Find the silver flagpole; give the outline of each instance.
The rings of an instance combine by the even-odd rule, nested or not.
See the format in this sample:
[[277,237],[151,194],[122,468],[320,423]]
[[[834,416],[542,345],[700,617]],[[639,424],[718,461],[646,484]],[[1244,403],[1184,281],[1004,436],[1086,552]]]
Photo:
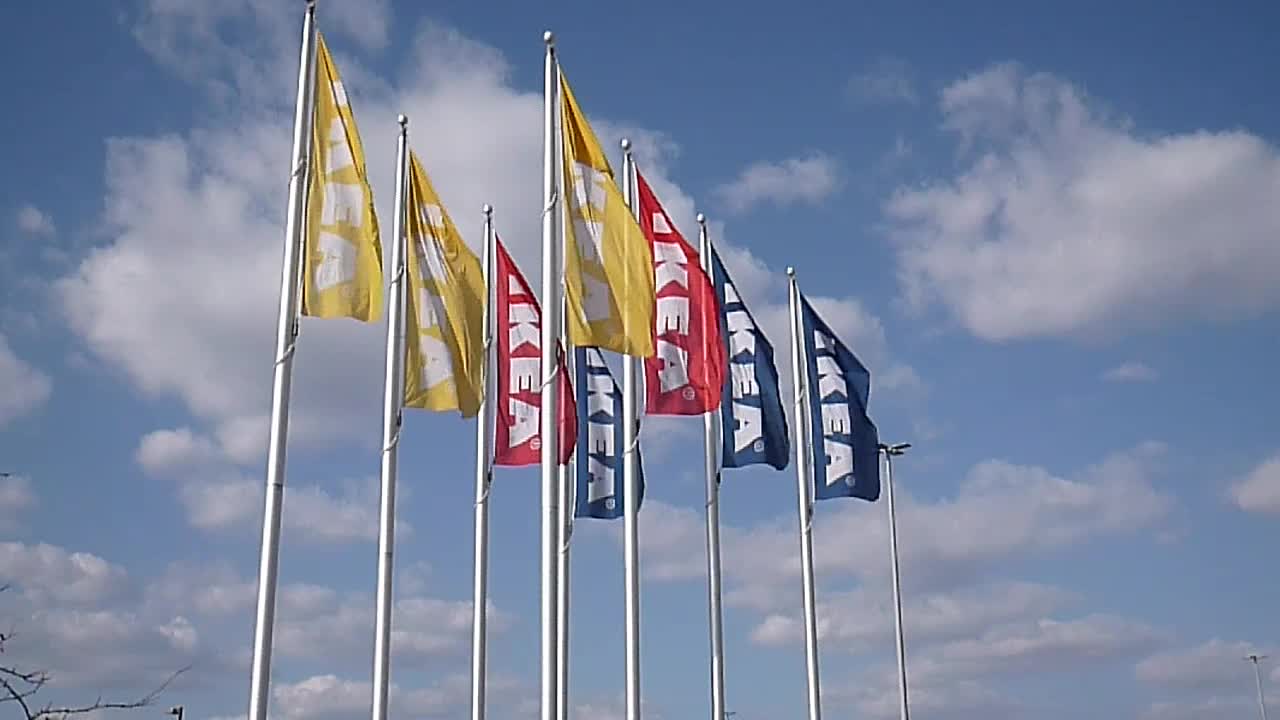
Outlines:
[[[638,528],[637,455],[636,451],[637,433],[636,358],[623,355],[623,431],[624,465],[623,481],[624,497],[624,532],[626,674],[626,720],[640,720],[640,648]],[[636,199],[635,167],[629,139],[623,138],[620,143],[624,154],[622,192],[634,215],[640,211]]]
[[[719,416],[718,410],[704,413],[704,440],[706,499],[706,535],[708,570],[708,604],[710,635],[711,665],[712,720],[725,720],[724,657],[721,598],[721,563],[719,509],[719,468],[717,459],[720,446],[717,420]],[[711,240],[707,229],[705,216],[698,212],[696,219],[699,226],[699,249],[702,268],[710,278],[713,272],[711,260]]]
[[249,704],[247,720],[266,720],[270,691],[270,673],[278,574],[278,566],[293,355],[297,334],[303,246],[314,96],[315,46],[314,0],[309,0],[304,14],[291,159],[288,204],[283,257],[269,437],[265,495]]
[[556,346],[563,315],[563,263],[561,243],[559,175],[562,161],[557,153],[559,72],[555,54],[553,33],[546,31],[543,36],[546,49],[544,99],[544,185],[542,295],[543,313],[541,332],[541,370],[543,378],[540,390],[541,473],[542,507],[541,530],[542,561],[541,604],[541,720],[558,720],[557,645],[559,639],[557,599],[560,525],[559,487],[558,436],[559,395],[553,379],[558,368],[556,361]]
[[885,487],[888,507],[892,574],[892,585],[895,614],[895,633],[900,694],[900,720],[909,720],[909,715],[905,648],[900,587],[900,582],[894,489],[892,470],[892,457],[903,455],[910,444],[901,443],[892,445],[881,444],[879,448],[885,458],[886,476]]
[[[559,719],[566,720],[569,716],[568,674],[569,658],[569,611],[570,589],[570,549],[573,517],[572,486],[576,479],[571,463],[560,467],[559,501],[562,513],[559,538],[557,604],[559,636],[557,646],[557,684]],[[571,356],[566,358],[566,368],[572,378],[573,360]],[[567,349],[567,342],[562,331],[561,337]]]
[[393,219],[391,258],[391,277],[388,305],[381,483],[378,574],[377,579],[373,681],[372,720],[386,720],[388,712],[393,597],[395,494],[398,465],[398,444],[402,423],[403,400],[406,287],[405,279],[406,259],[405,217],[407,198],[407,116],[400,115],[398,121],[400,125],[397,153],[395,212]]
[[811,495],[811,474],[808,454],[811,444],[807,411],[808,401],[805,375],[807,364],[801,330],[799,290],[794,268],[788,267],[786,271],[789,279],[789,303],[791,314],[793,389],[795,401],[794,418],[796,433],[796,461],[798,484],[798,507],[801,548],[805,639],[809,720],[821,720],[821,701],[819,679],[819,663],[811,525],[813,510]]
[[474,518],[472,663],[472,720],[484,720],[486,709],[487,597],[488,538],[488,502],[492,479],[492,438],[494,402],[490,399],[494,391],[493,366],[493,278],[494,248],[493,207],[486,203],[482,209],[484,215],[482,256],[485,293],[482,325],[483,353],[482,369],[483,389],[477,420],[476,479]]
[[1261,720],[1267,720],[1266,704],[1263,692],[1263,688],[1259,663],[1268,656],[1252,653],[1244,659],[1251,661],[1254,666],[1257,694]]

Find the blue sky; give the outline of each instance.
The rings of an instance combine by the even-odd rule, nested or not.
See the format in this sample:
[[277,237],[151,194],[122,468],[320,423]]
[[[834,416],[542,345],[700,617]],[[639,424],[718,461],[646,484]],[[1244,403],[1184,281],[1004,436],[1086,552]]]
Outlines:
[[[564,71],[603,141],[632,136],[644,172],[687,238],[702,210],[789,380],[783,267],[796,265],[803,290],[872,372],[871,410],[884,439],[915,444],[897,469],[912,699],[919,718],[1237,718],[1254,707],[1246,651],[1280,651],[1273,615],[1280,592],[1265,549],[1280,540],[1280,393],[1272,379],[1280,304],[1280,124],[1268,92],[1280,52],[1267,33],[1277,11],[1262,3],[1235,4],[1233,13],[1190,3],[991,3],[955,10],[910,3],[738,5],[653,2],[605,13],[586,3],[479,10],[473,3],[320,2],[319,20],[351,95],[385,227],[398,112],[411,116],[411,141],[468,242],[477,243],[485,201],[517,262],[537,286],[542,29],[556,30]],[[139,694],[188,662],[194,667],[165,697],[197,717],[242,717],[246,704],[267,411],[301,2],[153,0],[11,7],[1,53],[15,102],[1,120],[9,169],[0,183],[0,471],[0,577],[4,620],[20,630],[4,657],[51,669],[50,701]],[[368,712],[383,328],[344,321],[306,321],[298,348],[272,716],[357,718]],[[411,414],[402,448],[393,713],[453,719],[467,714],[473,424],[452,415]],[[740,720],[802,717],[805,706],[793,468],[728,472],[723,491],[728,706]],[[644,432],[647,492],[642,521],[643,690],[649,718],[708,715],[698,420],[651,420]],[[829,501],[815,519],[826,716],[895,717],[885,505]],[[493,497],[491,690],[495,716],[528,717],[537,704],[537,470],[500,469]],[[623,717],[621,525],[584,521],[575,535],[571,681],[576,716]],[[1280,669],[1263,667],[1273,695],[1280,696]]]

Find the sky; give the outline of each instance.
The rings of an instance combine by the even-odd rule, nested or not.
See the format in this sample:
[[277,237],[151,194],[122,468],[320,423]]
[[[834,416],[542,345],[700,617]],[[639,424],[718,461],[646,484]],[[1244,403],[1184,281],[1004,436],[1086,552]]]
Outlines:
[[[1277,9],[1268,3],[985,3],[951,7],[915,3],[648,3],[624,6],[321,0],[317,18],[351,97],[381,218],[390,218],[397,113],[410,116],[410,141],[467,241],[478,246],[484,202],[494,205],[497,231],[538,288],[543,30],[554,29],[563,70],[603,142],[632,138],[640,168],[688,239],[705,212],[729,270],[776,349],[784,384],[790,379],[784,267],[794,265],[803,291],[872,373],[870,410],[885,441],[914,444],[895,464],[910,697],[916,718],[1240,718],[1257,711],[1248,652],[1280,655],[1280,584],[1269,558],[1280,537],[1280,395],[1273,377],[1280,350],[1280,119],[1273,96]],[[267,0],[20,3],[6,10],[7,111],[0,116],[7,170],[0,178],[0,473],[0,623],[13,628],[3,661],[52,673],[40,697],[57,704],[137,697],[190,664],[147,716],[180,702],[190,718],[243,718],[248,694],[271,375],[302,2]],[[384,327],[305,319],[295,365],[271,712],[276,719],[365,717],[370,701]],[[452,414],[410,413],[400,447],[391,713],[452,720],[468,716],[474,423]],[[805,698],[794,466],[726,471],[721,498],[728,708],[741,720],[803,718]],[[672,720],[710,715],[700,420],[650,418],[642,435],[647,486],[641,524],[643,700],[647,719]],[[897,717],[885,502],[823,501],[813,522],[825,717]],[[531,718],[538,712],[538,470],[500,468],[492,491],[490,703],[492,717]],[[570,679],[574,717],[624,717],[621,523],[582,520],[574,534]],[[1280,663],[1265,660],[1262,681],[1280,699]]]

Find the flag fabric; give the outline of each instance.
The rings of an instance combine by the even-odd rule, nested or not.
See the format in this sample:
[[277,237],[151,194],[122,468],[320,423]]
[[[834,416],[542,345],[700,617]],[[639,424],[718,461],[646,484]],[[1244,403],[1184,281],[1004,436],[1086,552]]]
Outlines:
[[801,328],[805,352],[807,398],[811,435],[813,478],[816,500],[850,496],[874,502],[880,494],[878,430],[867,414],[870,385],[870,372],[836,336],[803,296],[799,294],[801,307]]
[[781,471],[788,465],[790,453],[788,427],[782,404],[773,348],[748,310],[716,251],[711,248],[712,279],[720,309],[721,333],[726,350],[729,375],[723,389],[721,405],[722,431],[721,466],[727,468],[738,468],[756,464],[767,464]]
[[[496,239],[495,324],[497,338],[494,463],[501,466],[537,465],[540,461],[541,435],[541,316],[538,301],[501,242]],[[557,345],[558,373],[555,380],[559,387],[559,425],[560,465],[568,463],[577,441],[578,428],[575,397],[568,376],[563,347]]]
[[720,332],[719,307],[711,281],[701,267],[699,254],[678,231],[644,177],[637,171],[636,175],[641,226],[651,245],[656,289],[655,324],[656,355],[644,360],[647,415],[698,415],[715,410],[720,406],[727,360]]
[[483,387],[483,317],[486,293],[481,262],[467,246],[441,203],[416,155],[411,152],[406,224],[408,251],[406,258],[407,277],[405,403],[407,407],[436,411],[458,410],[463,417],[473,417],[478,413]]
[[303,315],[324,318],[348,317],[367,322],[378,320],[382,310],[382,252],[372,193],[368,180],[362,145],[345,90],[322,36],[317,32],[315,84],[307,206],[301,309]]
[[653,262],[649,244],[617,185],[611,167],[595,135],[581,111],[565,79],[561,73],[561,127],[563,150],[563,180],[565,207],[565,262],[566,326],[570,345],[598,347],[634,357],[654,356],[654,285]]
[[[632,489],[624,487],[624,444],[622,402],[622,392],[613,378],[602,353],[597,348],[575,348],[576,382],[579,408],[576,463],[577,469],[575,516],[603,519],[616,519],[623,516],[625,493]],[[638,506],[643,502],[644,488],[642,462],[637,445],[637,462]]]

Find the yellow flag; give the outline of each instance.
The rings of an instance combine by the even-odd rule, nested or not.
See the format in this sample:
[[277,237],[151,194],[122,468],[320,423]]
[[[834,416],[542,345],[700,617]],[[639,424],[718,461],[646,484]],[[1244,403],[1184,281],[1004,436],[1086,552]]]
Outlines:
[[367,322],[378,320],[382,309],[382,254],[372,192],[368,182],[362,145],[344,87],[322,37],[317,33],[315,89],[310,177],[308,192],[302,299],[302,314],[322,318],[348,317]]
[[457,409],[465,418],[477,415],[483,388],[483,316],[486,290],[480,261],[464,242],[435,192],[416,155],[410,152],[411,173],[406,222],[408,250],[406,261],[408,279],[406,335],[405,406],[436,411]]
[[599,143],[581,111],[565,79],[561,73],[561,119],[564,154],[564,180],[566,207],[566,320],[569,342],[578,346],[594,346],[637,357],[655,356],[653,336],[655,285],[651,248],[614,180],[612,170]]

